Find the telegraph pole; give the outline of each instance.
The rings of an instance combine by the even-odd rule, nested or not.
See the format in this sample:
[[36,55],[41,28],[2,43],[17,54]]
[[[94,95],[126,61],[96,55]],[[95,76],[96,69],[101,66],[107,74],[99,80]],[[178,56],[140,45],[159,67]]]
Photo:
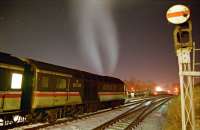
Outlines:
[[200,72],[196,71],[194,68],[195,63],[192,54],[194,55],[194,53],[190,53],[195,50],[193,45],[192,36],[192,21],[190,17],[190,11],[188,7],[184,5],[175,5],[171,7],[170,7],[167,12],[167,19],[170,23],[175,24],[175,26],[173,34],[174,41],[174,45],[178,59],[179,71],[180,86],[181,102],[181,108],[182,126],[182,130],[195,130],[195,114],[193,98],[194,79],[197,75],[198,77],[200,76]]

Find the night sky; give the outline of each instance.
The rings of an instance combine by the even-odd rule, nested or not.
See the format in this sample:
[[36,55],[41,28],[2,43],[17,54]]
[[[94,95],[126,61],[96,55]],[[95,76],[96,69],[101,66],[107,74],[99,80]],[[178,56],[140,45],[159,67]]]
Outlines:
[[[90,5],[86,3],[80,4],[80,0],[0,0],[0,51],[24,57],[28,57],[42,61],[68,67],[105,75],[110,75],[124,79],[131,79],[133,78],[148,81],[154,81],[160,84],[166,84],[178,81],[178,71],[176,55],[174,49],[172,35],[173,25],[167,22],[166,17],[166,12],[169,7],[175,4],[187,4],[192,11],[193,33],[193,38],[196,43],[200,45],[200,2],[196,1],[184,0],[177,1],[173,0],[81,0],[84,1],[105,1],[98,4],[94,3]],[[98,71],[95,66],[97,62],[87,57],[92,57],[96,50],[90,49],[90,44],[93,45],[93,43],[85,44],[81,44],[84,38],[80,38],[80,17],[85,18],[87,18],[87,14],[83,17],[80,12],[81,6],[90,7],[96,5],[101,5],[97,12],[98,16],[94,16],[95,21],[94,23],[96,39],[97,39],[101,62],[104,71]],[[109,15],[102,16],[102,19],[106,18],[107,20],[101,20],[100,16],[105,14],[109,11]],[[85,29],[90,28],[90,23],[86,23]],[[87,30],[83,36],[88,36]],[[84,45],[88,46],[85,49]],[[94,11],[87,11],[90,13]],[[91,32],[90,36],[94,34]],[[93,14],[88,14],[89,15],[93,16]],[[78,11],[80,11],[78,16]]]

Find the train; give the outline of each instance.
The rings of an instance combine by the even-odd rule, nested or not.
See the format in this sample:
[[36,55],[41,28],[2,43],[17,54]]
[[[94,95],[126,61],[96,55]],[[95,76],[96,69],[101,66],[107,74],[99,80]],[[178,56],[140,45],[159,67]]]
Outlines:
[[23,58],[11,55],[6,53],[0,52],[0,118],[5,126],[5,122],[16,122],[15,117],[18,116],[22,117],[28,122],[41,122],[43,121],[54,122],[56,119],[68,116],[75,116],[82,113],[92,112],[107,108],[113,108],[120,105],[124,104],[125,98],[125,86],[123,81],[117,78],[108,76],[103,76],[83,71],[60,66],[39,61],[29,58]]

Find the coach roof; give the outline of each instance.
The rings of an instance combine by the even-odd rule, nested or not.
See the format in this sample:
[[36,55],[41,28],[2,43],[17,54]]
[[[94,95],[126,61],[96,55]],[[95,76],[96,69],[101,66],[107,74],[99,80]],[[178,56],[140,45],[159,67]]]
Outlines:
[[22,66],[23,67],[25,62],[24,62],[20,59],[16,57],[9,54],[0,52],[0,63],[9,64],[13,65]]

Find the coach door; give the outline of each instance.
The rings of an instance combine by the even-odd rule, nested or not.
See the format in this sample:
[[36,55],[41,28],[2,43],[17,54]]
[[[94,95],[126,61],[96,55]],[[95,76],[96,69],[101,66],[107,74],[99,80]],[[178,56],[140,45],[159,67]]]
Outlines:
[[24,71],[23,79],[22,84],[22,90],[21,103],[21,107],[20,105],[22,112],[27,113],[31,111],[32,99],[32,91],[33,75],[34,77],[32,70],[30,69],[32,69],[31,65],[27,64],[25,64]]
[[70,87],[70,83],[71,79],[69,78],[66,80],[67,82],[66,86],[67,84],[66,89],[67,95],[65,104],[67,104],[67,102],[69,99],[69,95]]
[[0,91],[0,112],[4,111],[3,110],[4,102],[4,96],[3,91]]
[[9,84],[10,80],[10,75],[9,70],[4,68],[0,68],[0,111],[3,111],[4,110],[4,106],[5,102],[6,91],[8,91],[9,86],[10,82]]
[[0,97],[0,112],[4,111],[3,110],[3,99],[4,98]]
[[3,111],[4,98],[4,94],[5,90],[4,92],[5,80],[5,72],[1,67],[0,69],[0,112]]
[[88,103],[94,103],[98,101],[97,87],[94,80],[89,80],[87,81],[86,82],[85,87],[84,91],[85,89],[84,94],[85,92],[85,102]]

